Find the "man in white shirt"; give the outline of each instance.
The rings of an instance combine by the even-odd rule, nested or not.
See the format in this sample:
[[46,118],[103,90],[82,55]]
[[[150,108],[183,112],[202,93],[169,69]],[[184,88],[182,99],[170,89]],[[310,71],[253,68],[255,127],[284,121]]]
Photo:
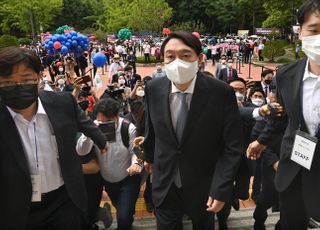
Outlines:
[[256,159],[266,147],[274,142],[272,133],[277,133],[281,132],[285,129],[281,147],[280,160],[278,165],[275,180],[276,189],[280,192],[281,222],[281,229],[306,230],[308,227],[308,221],[310,217],[318,221],[320,220],[320,149],[319,141],[320,137],[320,57],[320,5],[318,0],[309,0],[304,3],[299,10],[298,15],[298,20],[300,27],[300,37],[302,41],[302,49],[308,57],[279,69],[276,76],[277,84],[277,95],[287,114],[280,121],[269,124],[264,133],[259,136],[258,140],[250,144],[246,154],[251,158]]
[[149,43],[147,42],[145,42],[145,44],[143,46],[144,55],[145,59],[145,63],[150,63],[150,57],[151,47]]
[[106,148],[106,140],[100,131],[84,113],[77,104],[72,95],[68,93],[38,92],[38,84],[41,65],[40,60],[33,51],[12,47],[0,50],[0,157],[0,179],[1,183],[0,198],[0,208],[1,212],[0,225],[2,229],[83,229],[83,214],[87,205],[85,189],[80,162],[75,149],[75,140],[76,132],[80,131],[92,137],[101,150]]
[[[108,122],[113,122],[115,125],[115,140],[109,141],[109,146],[108,151],[104,154],[100,154],[97,156],[101,174],[106,191],[117,211],[117,221],[118,229],[122,230],[131,229],[133,221],[133,216],[135,212],[135,205],[140,189],[140,175],[142,168],[142,164],[138,162],[136,155],[132,152],[132,145],[133,141],[136,136],[136,129],[134,125],[130,123],[127,130],[129,138],[128,143],[123,143],[125,142],[121,133],[122,127],[127,121],[119,117],[120,105],[116,100],[109,98],[100,100],[95,106],[96,120],[97,125],[102,126]],[[89,153],[93,145],[93,141],[84,135],[83,135],[78,139],[77,149],[78,155],[84,155]]]

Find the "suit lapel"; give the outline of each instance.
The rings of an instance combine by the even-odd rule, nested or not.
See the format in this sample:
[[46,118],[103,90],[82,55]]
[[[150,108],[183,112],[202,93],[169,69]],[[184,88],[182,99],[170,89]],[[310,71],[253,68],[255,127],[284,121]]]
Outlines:
[[28,176],[30,174],[28,164],[19,134],[14,121],[12,117],[7,109],[5,105],[1,104],[0,107],[0,135],[3,139],[5,143],[9,146],[11,152],[18,163],[18,164]]
[[190,111],[189,109],[188,115],[181,142],[179,144],[179,148],[185,142],[189,134],[192,133],[192,130],[198,118],[205,110],[204,108],[205,108],[208,102],[208,99],[207,88],[202,78],[205,77],[200,74],[198,74],[195,85],[194,91],[191,102],[190,107]]
[[295,79],[286,79],[287,82],[285,84],[287,88],[288,86],[288,92],[292,92],[287,95],[288,97],[293,96],[288,101],[292,102],[291,103],[292,113],[296,120],[299,122],[300,116],[300,112],[303,116],[303,111],[300,111],[302,107],[301,101],[303,100],[302,95],[302,89],[303,85],[302,80],[304,75],[306,64],[306,60],[308,59],[305,59],[299,63],[295,69],[294,67],[288,75],[290,78],[291,76]]

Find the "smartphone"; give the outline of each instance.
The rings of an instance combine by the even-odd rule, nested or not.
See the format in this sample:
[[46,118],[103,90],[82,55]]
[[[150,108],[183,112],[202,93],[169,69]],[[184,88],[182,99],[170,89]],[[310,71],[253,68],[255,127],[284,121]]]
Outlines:
[[108,121],[110,122],[101,123],[99,124],[99,128],[105,136],[108,142],[115,142],[116,140],[116,125],[114,121]]

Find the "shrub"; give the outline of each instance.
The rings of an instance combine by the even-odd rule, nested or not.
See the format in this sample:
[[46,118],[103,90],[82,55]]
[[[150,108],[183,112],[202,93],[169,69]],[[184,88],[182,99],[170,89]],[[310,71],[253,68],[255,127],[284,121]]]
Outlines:
[[270,40],[272,41],[267,41],[263,50],[262,51],[262,56],[269,59],[272,62],[274,62],[275,58],[278,57],[282,56],[285,54],[285,50],[284,48],[286,44],[287,43],[283,40]]
[[[144,55],[142,56],[138,56],[136,62],[136,63],[140,63],[144,64],[145,62]],[[159,62],[158,59],[157,61],[153,55],[150,55],[150,63],[155,63]],[[164,62],[163,61],[161,58],[160,62]]]
[[12,46],[18,46],[19,42],[18,44],[18,40],[15,36],[7,35],[2,35],[0,38],[0,48],[2,48]]
[[19,44],[22,45],[30,45],[32,43],[32,39],[28,38],[19,38],[18,41]]

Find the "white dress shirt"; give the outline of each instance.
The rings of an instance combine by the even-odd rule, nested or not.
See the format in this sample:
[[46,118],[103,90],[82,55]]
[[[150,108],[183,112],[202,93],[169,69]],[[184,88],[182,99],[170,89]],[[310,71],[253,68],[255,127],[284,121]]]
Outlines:
[[[180,100],[178,94],[179,93],[183,91],[179,90],[171,81],[172,86],[171,88],[171,92],[169,96],[170,109],[171,113],[172,122],[174,130],[176,130],[176,126],[178,113],[179,112],[178,109],[180,108],[179,103],[180,105]],[[183,93],[187,93],[186,99],[188,107],[188,110],[190,110],[190,106],[192,98],[194,92],[195,84],[197,77],[197,75],[193,80],[190,85]]]
[[303,113],[306,125],[311,136],[315,136],[318,130],[320,122],[320,76],[315,75],[309,71],[309,61],[308,59],[303,79]]
[[56,139],[51,124],[39,98],[38,99],[38,108],[36,113],[30,122],[24,118],[21,114],[14,112],[11,108],[7,107],[13,119],[18,130],[29,167],[30,175],[35,175],[37,174],[41,176],[41,193],[46,193],[57,189],[64,184],[61,172],[59,161],[58,149]]

